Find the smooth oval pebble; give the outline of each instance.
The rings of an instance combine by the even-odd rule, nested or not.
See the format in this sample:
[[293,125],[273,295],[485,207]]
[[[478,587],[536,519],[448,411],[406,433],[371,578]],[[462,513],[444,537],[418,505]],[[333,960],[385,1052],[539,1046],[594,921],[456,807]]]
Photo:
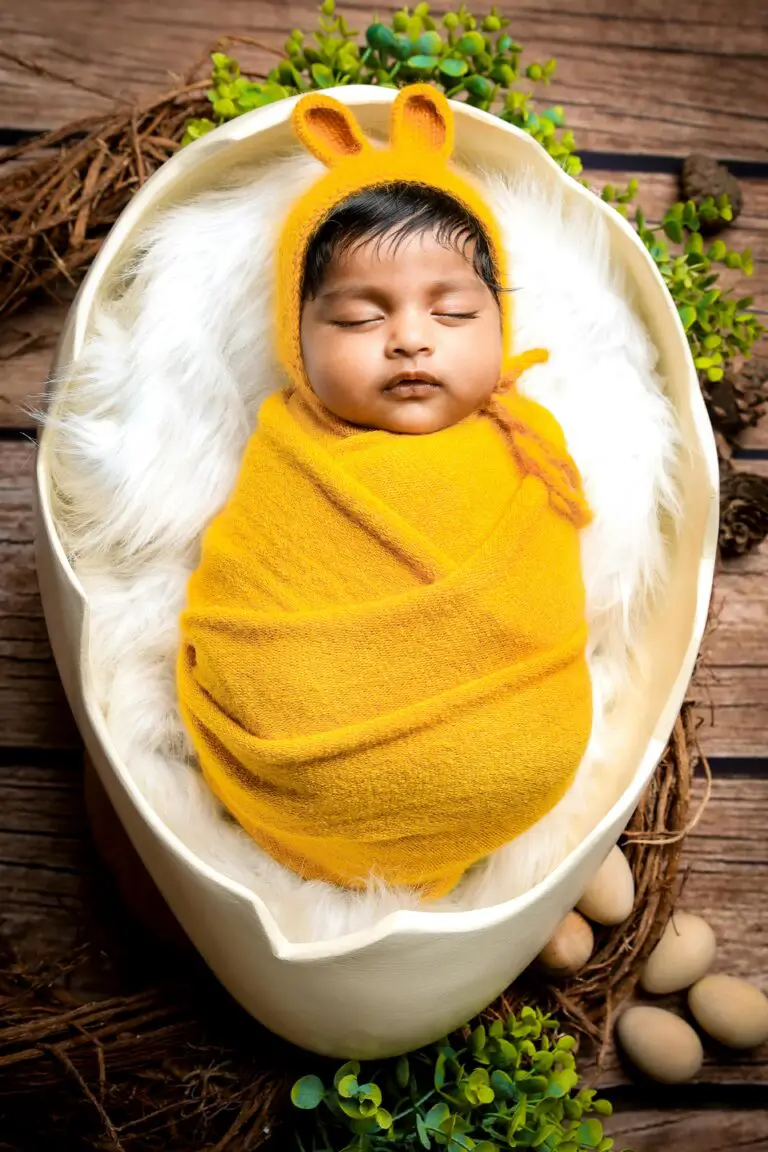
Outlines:
[[666,994],[688,988],[708,972],[714,960],[716,948],[716,940],[714,932],[708,923],[700,917],[684,912],[677,912],[669,921],[658,944],[651,954],[641,974],[640,984],[645,991],[655,994]]
[[720,973],[704,976],[691,988],[688,995],[689,1007],[700,1026],[715,1039],[726,1046],[739,1049],[757,1047],[768,1039],[768,998],[754,985],[743,979]]
[[633,876],[626,858],[617,845],[610,852],[576,906],[579,911],[590,920],[603,925],[614,925],[623,922],[630,914],[633,908],[635,891]]
[[591,957],[594,945],[594,938],[592,929],[588,922],[576,912],[571,912],[561,923],[539,956],[540,963],[551,972],[561,974],[573,974],[580,970]]
[[629,1008],[621,1015],[617,1024],[617,1033],[623,1049],[639,1070],[657,1081],[670,1084],[681,1083],[689,1080],[697,1073],[703,1061],[703,1048],[697,1033],[686,1021],[666,1010],[651,1006],[640,1005]]

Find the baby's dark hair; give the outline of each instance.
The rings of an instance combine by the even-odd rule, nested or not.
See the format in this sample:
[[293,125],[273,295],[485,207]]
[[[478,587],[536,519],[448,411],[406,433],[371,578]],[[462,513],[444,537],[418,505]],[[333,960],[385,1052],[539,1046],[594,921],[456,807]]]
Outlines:
[[396,249],[404,240],[421,233],[431,232],[442,246],[465,254],[472,248],[472,265],[477,275],[489,288],[498,302],[500,291],[490,245],[486,234],[477,218],[458,201],[445,192],[413,182],[397,181],[363,190],[340,203],[324,221],[310,241],[305,259],[302,282],[302,302],[315,297],[320,289],[329,266],[334,258],[372,240],[379,246],[386,240]]

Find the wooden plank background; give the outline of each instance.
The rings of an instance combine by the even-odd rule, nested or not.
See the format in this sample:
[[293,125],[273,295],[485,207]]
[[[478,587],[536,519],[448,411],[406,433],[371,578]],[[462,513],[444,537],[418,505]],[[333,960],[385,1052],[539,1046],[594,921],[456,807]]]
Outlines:
[[[515,7],[511,30],[534,58],[558,57],[558,71],[546,100],[563,105],[595,187],[640,178],[640,202],[653,220],[675,199],[679,157],[699,149],[732,162],[744,188],[745,212],[728,237],[733,246],[754,248],[756,274],[746,284],[731,276],[739,291],[755,295],[757,309],[768,316],[768,16],[764,0],[678,0],[549,0]],[[113,946],[118,930],[113,889],[96,861],[83,814],[80,745],[52,661],[33,574],[33,410],[43,406],[46,374],[68,301],[44,301],[0,324],[0,923],[22,949],[50,952],[93,938]],[[261,0],[188,0],[183,6],[164,0],[5,0],[0,13],[0,140],[9,141],[165,88],[224,32],[247,34],[268,47],[236,50],[245,65],[264,73],[291,27],[313,28],[316,11],[305,3],[276,4]],[[719,570],[714,601],[718,620],[692,694],[700,701],[701,741],[716,771],[712,800],[686,846],[683,906],[706,916],[718,931],[718,968],[747,976],[768,987],[766,927],[768,772],[768,546]],[[768,1052],[742,1055],[711,1054],[693,1085],[681,1091],[634,1084],[614,1052],[602,1078],[620,1108],[608,1127],[618,1146],[629,1145],[638,1152],[717,1152],[768,1149]],[[736,466],[768,475],[768,419],[744,436]],[[91,975],[93,993],[114,991],[119,975],[109,970]],[[345,4],[342,8],[356,28],[369,23],[369,8]]]

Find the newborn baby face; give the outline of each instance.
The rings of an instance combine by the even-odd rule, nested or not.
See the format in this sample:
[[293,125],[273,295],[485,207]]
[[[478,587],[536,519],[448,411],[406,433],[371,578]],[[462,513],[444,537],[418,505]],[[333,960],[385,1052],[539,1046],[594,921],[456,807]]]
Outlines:
[[463,252],[440,243],[430,231],[403,238],[397,245],[387,241],[361,243],[333,258],[316,295],[304,303],[301,326],[302,354],[307,375],[315,395],[337,416],[357,425],[408,434],[431,433],[459,422],[486,402],[499,381],[502,361],[502,339],[499,307],[492,293],[472,267],[472,249]]

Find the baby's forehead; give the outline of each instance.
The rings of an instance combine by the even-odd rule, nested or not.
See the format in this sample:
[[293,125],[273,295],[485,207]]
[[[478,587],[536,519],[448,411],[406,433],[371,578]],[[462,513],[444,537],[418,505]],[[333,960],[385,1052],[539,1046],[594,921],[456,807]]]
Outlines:
[[459,285],[470,286],[475,282],[482,283],[473,263],[473,248],[467,245],[460,245],[449,238],[441,238],[436,228],[400,235],[395,231],[376,236],[354,238],[347,244],[341,236],[328,263],[327,279],[339,282],[357,278],[364,274],[380,277],[404,271],[420,279],[445,279],[447,275]]

